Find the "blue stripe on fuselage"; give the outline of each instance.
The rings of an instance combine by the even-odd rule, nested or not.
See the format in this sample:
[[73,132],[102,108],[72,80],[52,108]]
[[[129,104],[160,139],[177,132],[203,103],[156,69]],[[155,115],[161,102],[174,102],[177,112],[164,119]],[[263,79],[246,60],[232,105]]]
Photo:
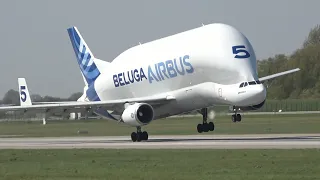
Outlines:
[[[96,83],[92,83],[88,88],[86,92],[87,96],[90,101],[100,101],[100,99],[95,89],[94,84]],[[112,116],[107,110],[101,108],[97,108],[99,109],[95,110],[95,113],[99,115],[110,119],[117,120],[117,119]]]

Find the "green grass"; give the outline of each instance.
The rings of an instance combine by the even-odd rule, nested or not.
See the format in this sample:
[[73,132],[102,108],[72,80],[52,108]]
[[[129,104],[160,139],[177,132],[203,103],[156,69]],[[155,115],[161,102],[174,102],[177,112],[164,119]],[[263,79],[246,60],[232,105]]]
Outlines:
[[127,179],[165,180],[173,179],[180,180],[210,179],[229,180],[238,180],[243,179],[247,180],[276,179],[286,180],[305,179],[319,179],[320,175],[320,150],[217,150],[102,150],[0,150],[0,178],[6,180],[16,180],[20,179],[31,180],[44,179],[67,180],[82,180],[92,179],[96,180],[109,179],[114,180],[119,179],[123,180]]
[[[34,122],[6,122],[0,123],[0,135],[19,135],[35,137],[56,136],[79,136],[78,131],[80,130],[90,132],[87,134],[79,134],[82,136],[101,136],[124,135],[128,135],[136,129],[126,125],[111,121],[103,120],[78,120],[52,121],[48,120],[46,125],[42,125],[42,122],[38,121]],[[311,115],[265,115],[261,116],[243,115],[242,122],[236,123],[231,122],[231,118],[228,116],[218,116],[215,120],[215,131],[206,134],[255,134],[278,133],[320,133],[320,119],[318,114]],[[198,134],[196,130],[197,124],[201,122],[201,117],[193,118],[173,118],[160,120],[156,120],[143,128],[143,130],[147,130],[150,135],[167,135],[165,134],[175,135]]]
[[[88,134],[79,134],[82,136],[96,136],[129,135],[136,128],[115,122],[104,120],[67,120],[65,121],[47,121],[47,125],[42,125],[42,122],[6,122],[0,123],[0,135],[20,135],[36,137],[55,136],[79,136],[78,132],[79,130],[88,131]],[[262,116],[244,115],[241,123],[232,123],[230,116],[218,116],[215,120],[215,131],[205,134],[255,134],[278,133],[320,133],[320,119],[318,114],[312,115],[266,115]],[[201,122],[201,117],[191,118],[173,118],[160,120],[156,120],[142,129],[147,130],[150,135],[167,135],[165,134],[175,135],[198,134],[196,130],[196,125]]]

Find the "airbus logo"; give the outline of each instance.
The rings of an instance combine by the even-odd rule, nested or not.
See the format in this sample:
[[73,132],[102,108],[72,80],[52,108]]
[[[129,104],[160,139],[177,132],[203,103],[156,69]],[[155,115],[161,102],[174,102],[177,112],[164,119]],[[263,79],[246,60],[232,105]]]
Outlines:
[[155,81],[157,82],[162,81],[168,79],[174,78],[178,76],[183,76],[187,74],[190,74],[194,72],[194,69],[192,65],[188,60],[190,59],[189,55],[186,55],[181,57],[157,63],[153,65],[149,65],[148,67],[147,74],[147,78],[144,72],[143,68],[138,69],[134,69],[129,71],[116,74],[113,75],[113,79],[115,87],[118,87],[128,85],[137,82],[143,81],[145,79],[146,81],[147,79],[150,84],[154,82]]

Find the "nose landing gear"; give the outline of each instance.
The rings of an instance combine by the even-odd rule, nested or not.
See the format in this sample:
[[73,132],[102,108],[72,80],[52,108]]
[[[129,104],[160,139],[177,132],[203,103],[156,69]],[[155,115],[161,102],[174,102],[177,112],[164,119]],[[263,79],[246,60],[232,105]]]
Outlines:
[[209,122],[209,123],[207,122],[208,116],[208,112],[207,108],[202,108],[204,109],[201,109],[200,113],[201,113],[203,118],[203,122],[202,124],[198,124],[197,127],[198,134],[199,133],[211,131],[213,131],[215,127],[213,122]]
[[242,119],[241,114],[238,114],[237,111],[236,107],[233,107],[234,113],[236,113],[231,116],[232,118],[232,122],[241,122]]

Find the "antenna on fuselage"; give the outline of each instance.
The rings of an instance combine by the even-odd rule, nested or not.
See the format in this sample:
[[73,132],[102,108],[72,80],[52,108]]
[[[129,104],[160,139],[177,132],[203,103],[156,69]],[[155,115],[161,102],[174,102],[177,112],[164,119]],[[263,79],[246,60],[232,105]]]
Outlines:
[[202,26],[206,26],[203,24],[202,22]]

